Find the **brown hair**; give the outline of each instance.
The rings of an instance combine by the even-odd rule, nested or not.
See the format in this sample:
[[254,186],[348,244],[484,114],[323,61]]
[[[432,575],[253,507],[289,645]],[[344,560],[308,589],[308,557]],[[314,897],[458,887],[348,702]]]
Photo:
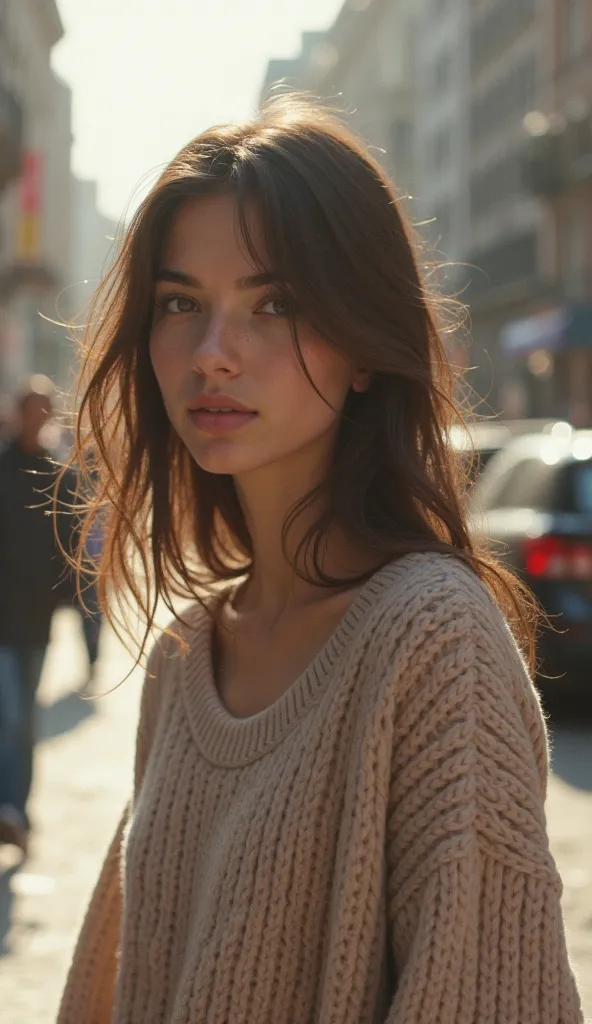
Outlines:
[[[98,515],[104,517],[105,540],[100,570],[102,602],[111,587],[119,597],[119,609],[137,604],[148,620],[144,643],[154,622],[158,599],[171,608],[175,597],[194,598],[203,586],[242,575],[251,565],[254,550],[231,476],[206,474],[193,460],[169,423],[148,353],[155,271],[168,227],[181,204],[196,197],[228,190],[236,196],[243,238],[254,264],[264,269],[249,235],[245,204],[255,202],[262,221],[269,266],[295,294],[299,312],[331,344],[374,374],[367,393],[351,393],[344,409],[331,470],[323,489],[323,511],[300,545],[294,570],[322,586],[344,584],[323,574],[318,556],[328,529],[335,523],[375,550],[383,562],[412,551],[441,551],[459,556],[485,580],[515,626],[524,649],[533,654],[533,604],[526,589],[488,555],[476,551],[466,526],[460,463],[449,442],[449,428],[461,416],[454,399],[455,377],[446,354],[439,310],[422,281],[409,228],[385,174],[352,133],[328,112],[295,97],[282,97],[269,103],[252,123],[210,128],[186,146],[171,162],[132,219],[117,260],[97,294],[94,319],[87,331],[74,455],[88,479],[95,473],[95,489],[81,537],[80,569],[87,535]],[[292,512],[284,529],[294,524],[309,495]]]

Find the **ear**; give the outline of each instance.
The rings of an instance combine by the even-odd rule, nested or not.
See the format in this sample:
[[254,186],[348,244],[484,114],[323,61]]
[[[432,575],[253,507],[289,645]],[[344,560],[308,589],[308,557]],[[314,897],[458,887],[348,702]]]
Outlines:
[[352,388],[355,392],[360,393],[366,392],[370,386],[372,378],[372,373],[368,370],[361,368],[356,370],[352,382]]

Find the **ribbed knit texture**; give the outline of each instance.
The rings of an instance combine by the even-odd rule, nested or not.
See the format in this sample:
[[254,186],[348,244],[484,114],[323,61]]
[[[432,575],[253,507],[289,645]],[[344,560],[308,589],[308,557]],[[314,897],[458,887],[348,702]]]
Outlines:
[[190,611],[189,656],[175,656],[170,637],[159,641],[152,656],[143,695],[137,747],[135,795],[128,829],[124,819],[111,847],[83,927],[62,1002],[58,1024],[474,1024],[578,1024],[583,1018],[566,948],[560,902],[561,884],[549,849],[544,812],[548,759],[546,736],[538,700],[510,632],[481,582],[453,556],[411,555],[380,570],[363,589],[320,654],[279,701],[252,718],[235,719],[225,710],[217,693],[211,667],[211,619],[199,606]]

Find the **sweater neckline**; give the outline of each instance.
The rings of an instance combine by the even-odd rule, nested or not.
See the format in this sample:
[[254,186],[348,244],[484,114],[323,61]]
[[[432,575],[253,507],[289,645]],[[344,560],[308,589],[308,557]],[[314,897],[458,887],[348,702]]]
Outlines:
[[[324,644],[304,670],[277,700],[258,713],[244,718],[235,717],[228,711],[219,694],[215,680],[212,659],[213,617],[207,610],[200,611],[187,657],[184,661],[181,675],[185,704],[191,730],[202,755],[210,762],[219,766],[232,767],[245,765],[262,757],[275,748],[285,736],[291,732],[326,687],[333,667],[377,599],[388,587],[410,556],[404,556],[379,568],[360,589]],[[226,588],[219,600],[226,600],[230,591]]]

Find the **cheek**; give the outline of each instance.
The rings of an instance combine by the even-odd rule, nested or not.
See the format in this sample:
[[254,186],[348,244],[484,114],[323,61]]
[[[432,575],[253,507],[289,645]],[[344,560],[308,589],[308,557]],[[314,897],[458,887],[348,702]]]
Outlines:
[[311,379],[322,398],[315,392],[298,362],[297,368],[302,388],[306,388],[311,398],[325,411],[325,415],[331,418],[340,413],[344,405],[351,382],[351,370],[347,361],[315,335],[302,338],[300,346],[303,359]]
[[327,346],[324,341],[311,338],[302,330],[299,339],[300,351],[310,379],[306,375],[292,346],[268,355],[268,360],[260,366],[265,378],[265,390],[269,393],[277,429],[277,437],[291,438],[292,443],[303,444],[332,430],[339,418],[345,402],[351,381],[351,371],[347,362]]
[[164,397],[183,371],[183,349],[178,345],[171,344],[171,340],[165,332],[156,329],[150,336],[149,345],[149,355],[156,378]]

